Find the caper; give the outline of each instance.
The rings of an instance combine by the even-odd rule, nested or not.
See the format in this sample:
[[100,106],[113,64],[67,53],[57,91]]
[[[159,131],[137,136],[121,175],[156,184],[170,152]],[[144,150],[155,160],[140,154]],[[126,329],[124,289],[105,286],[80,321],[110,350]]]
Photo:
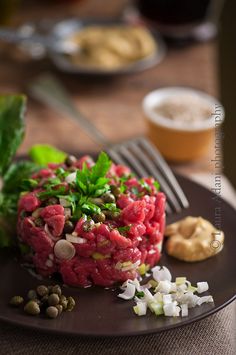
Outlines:
[[92,203],[97,205],[98,206],[102,206],[104,204],[104,200],[101,198],[91,198],[90,200]]
[[46,310],[46,314],[49,318],[53,318],[52,319],[57,317],[59,312],[57,308],[53,306],[49,306]]
[[27,297],[29,300],[33,300],[37,299],[37,294],[35,290],[29,290],[27,296]]
[[93,220],[97,223],[98,222],[103,222],[101,223],[105,222],[106,218],[105,214],[102,212],[101,213],[95,214],[92,216]]
[[58,199],[56,197],[52,197],[48,199],[46,203],[46,205],[53,205],[58,204]]
[[65,164],[70,167],[74,165],[75,164],[77,160],[76,157],[75,157],[72,155],[68,155],[65,160]]
[[44,226],[44,222],[42,218],[40,217],[39,217],[35,219],[34,222],[37,227],[43,227]]
[[112,211],[106,210],[108,211],[103,211],[107,218],[108,219],[113,220],[117,219],[120,215],[120,212],[116,211]]
[[102,195],[102,197],[103,201],[106,203],[114,203],[115,201],[115,196],[112,194],[108,192]]
[[67,309],[68,302],[67,298],[63,295],[60,297],[60,305],[62,305],[64,311],[65,310]]
[[94,221],[92,220],[87,220],[89,221],[85,221],[83,225],[83,231],[87,232],[91,231],[91,230],[94,226]]
[[19,307],[24,301],[23,297],[19,296],[13,296],[10,301],[10,305],[15,307]]
[[68,299],[68,303],[66,311],[67,310],[68,311],[72,311],[74,309],[75,305],[75,301],[73,297],[69,296]]
[[27,302],[24,308],[24,311],[27,313],[31,315],[38,315],[40,312],[40,308],[38,304],[38,303],[33,300],[29,300],[31,301]]
[[64,225],[63,233],[65,234],[67,233],[69,234],[73,232],[75,227],[74,226],[74,225],[71,221],[67,220]]
[[118,197],[121,193],[121,189],[118,187],[114,185],[111,185],[111,188],[110,186],[112,194],[116,197]]
[[59,304],[54,307],[56,307],[58,311],[58,315],[60,315],[61,314],[63,310],[63,306]]
[[62,293],[61,288],[59,285],[55,285],[52,287],[52,291],[51,292],[58,295],[60,297]]
[[59,304],[60,298],[59,300],[59,296],[55,293],[51,293],[53,294],[50,294],[48,298],[48,302],[49,306],[54,306],[58,304]]
[[114,219],[114,220],[120,217],[120,212],[116,211],[113,211],[112,214],[112,219]]
[[39,285],[36,289],[38,295],[42,297],[48,294],[49,290],[48,292],[48,287],[44,285]]

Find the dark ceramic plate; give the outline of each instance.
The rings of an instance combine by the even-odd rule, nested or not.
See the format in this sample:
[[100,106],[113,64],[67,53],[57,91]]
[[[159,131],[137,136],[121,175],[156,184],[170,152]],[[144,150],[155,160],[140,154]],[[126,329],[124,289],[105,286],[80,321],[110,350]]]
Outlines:
[[170,218],[168,223],[188,215],[202,216],[214,223],[221,218],[222,228],[225,233],[226,239],[223,251],[216,256],[205,261],[197,263],[187,263],[176,260],[164,254],[161,260],[161,264],[166,265],[171,271],[174,277],[179,276],[185,276],[194,284],[198,281],[209,281],[210,291],[214,298],[215,304],[207,304],[190,310],[188,318],[177,318],[157,317],[150,313],[144,317],[135,316],[132,309],[132,301],[124,301],[116,297],[118,290],[108,290],[96,287],[84,289],[64,288],[65,295],[73,295],[78,300],[76,308],[72,313],[65,312],[57,320],[50,320],[39,317],[26,316],[21,310],[10,308],[7,304],[11,296],[19,294],[24,295],[26,290],[33,288],[41,282],[32,276],[24,269],[9,255],[3,252],[0,256],[1,289],[0,294],[0,320],[6,321],[15,324],[49,332],[88,336],[117,336],[138,335],[159,332],[191,323],[208,316],[224,307],[236,298],[236,259],[235,255],[236,245],[236,211],[223,200],[216,201],[213,194],[201,186],[183,177],[178,178],[192,206],[180,215],[175,215]]

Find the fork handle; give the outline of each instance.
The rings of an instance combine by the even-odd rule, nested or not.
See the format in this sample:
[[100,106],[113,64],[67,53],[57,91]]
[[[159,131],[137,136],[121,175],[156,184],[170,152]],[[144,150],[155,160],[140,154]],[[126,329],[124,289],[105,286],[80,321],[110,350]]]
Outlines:
[[32,84],[30,86],[30,90],[34,97],[38,99],[42,102],[48,105],[59,112],[63,112],[67,115],[72,118],[81,125],[81,126],[93,140],[103,146],[108,146],[112,143],[98,130],[96,126],[79,111],[75,106],[70,98],[69,94],[59,81],[53,76],[49,74],[45,74],[38,79]]

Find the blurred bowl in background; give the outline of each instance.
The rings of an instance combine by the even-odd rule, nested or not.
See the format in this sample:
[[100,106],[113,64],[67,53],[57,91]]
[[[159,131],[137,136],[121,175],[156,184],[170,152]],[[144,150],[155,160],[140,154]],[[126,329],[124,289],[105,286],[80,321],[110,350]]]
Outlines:
[[[51,51],[49,55],[56,66],[61,70],[69,73],[90,75],[103,76],[107,76],[125,74],[129,74],[142,71],[158,64],[164,58],[166,51],[166,47],[164,43],[157,33],[148,31],[143,27],[146,32],[147,32],[154,42],[155,48],[151,54],[147,56],[129,63],[126,65],[115,68],[97,67],[90,66],[88,60],[87,66],[79,62],[73,61],[71,57]],[[80,32],[85,31],[90,28],[103,28],[109,30],[115,27],[119,28],[126,27],[134,28],[136,27],[121,20],[89,19],[84,20],[78,19],[69,19],[57,23],[53,28],[50,35],[54,38],[55,41],[61,41],[72,38],[73,35],[79,36]],[[118,43],[114,43],[115,39],[113,40],[113,46]],[[81,52],[83,55],[83,47]],[[92,40],[95,41],[96,37]],[[87,48],[84,53],[86,54]],[[94,43],[94,44],[96,48],[96,43]]]
[[166,159],[175,162],[184,162],[194,160],[209,155],[210,149],[214,146],[215,132],[215,128],[220,126],[224,119],[224,109],[218,100],[204,92],[189,88],[179,87],[169,87],[155,90],[149,93],[143,100],[143,109],[147,124],[148,135]]

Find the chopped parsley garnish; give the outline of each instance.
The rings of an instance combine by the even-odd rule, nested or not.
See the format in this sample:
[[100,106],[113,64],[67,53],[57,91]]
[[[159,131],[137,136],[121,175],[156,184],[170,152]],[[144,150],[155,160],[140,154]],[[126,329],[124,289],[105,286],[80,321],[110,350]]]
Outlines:
[[96,163],[90,170],[84,162],[82,170],[77,170],[76,175],[76,187],[81,194],[88,196],[98,197],[107,192],[110,188],[108,184],[109,179],[105,177],[111,165],[111,161],[105,152],[101,152]]
[[114,212],[119,212],[120,210],[116,205],[115,203],[106,203],[102,205],[102,208],[106,210],[108,210]]
[[131,226],[129,225],[127,226],[122,226],[117,228],[117,229],[120,233],[127,232],[130,230]]
[[38,181],[34,179],[24,179],[21,184],[21,187],[22,189],[27,191],[35,188],[38,186]]
[[139,196],[139,191],[137,186],[133,186],[132,188],[131,186],[131,190],[132,194],[137,195],[135,196]]
[[136,291],[135,296],[139,298],[145,297],[143,296],[145,295],[143,291]]
[[151,192],[151,188],[147,183],[147,182],[142,179],[140,179],[139,182],[142,187],[143,188],[147,190],[149,192]]
[[159,185],[158,181],[155,180],[153,183],[153,184],[157,190],[158,192],[160,189],[160,183]]

